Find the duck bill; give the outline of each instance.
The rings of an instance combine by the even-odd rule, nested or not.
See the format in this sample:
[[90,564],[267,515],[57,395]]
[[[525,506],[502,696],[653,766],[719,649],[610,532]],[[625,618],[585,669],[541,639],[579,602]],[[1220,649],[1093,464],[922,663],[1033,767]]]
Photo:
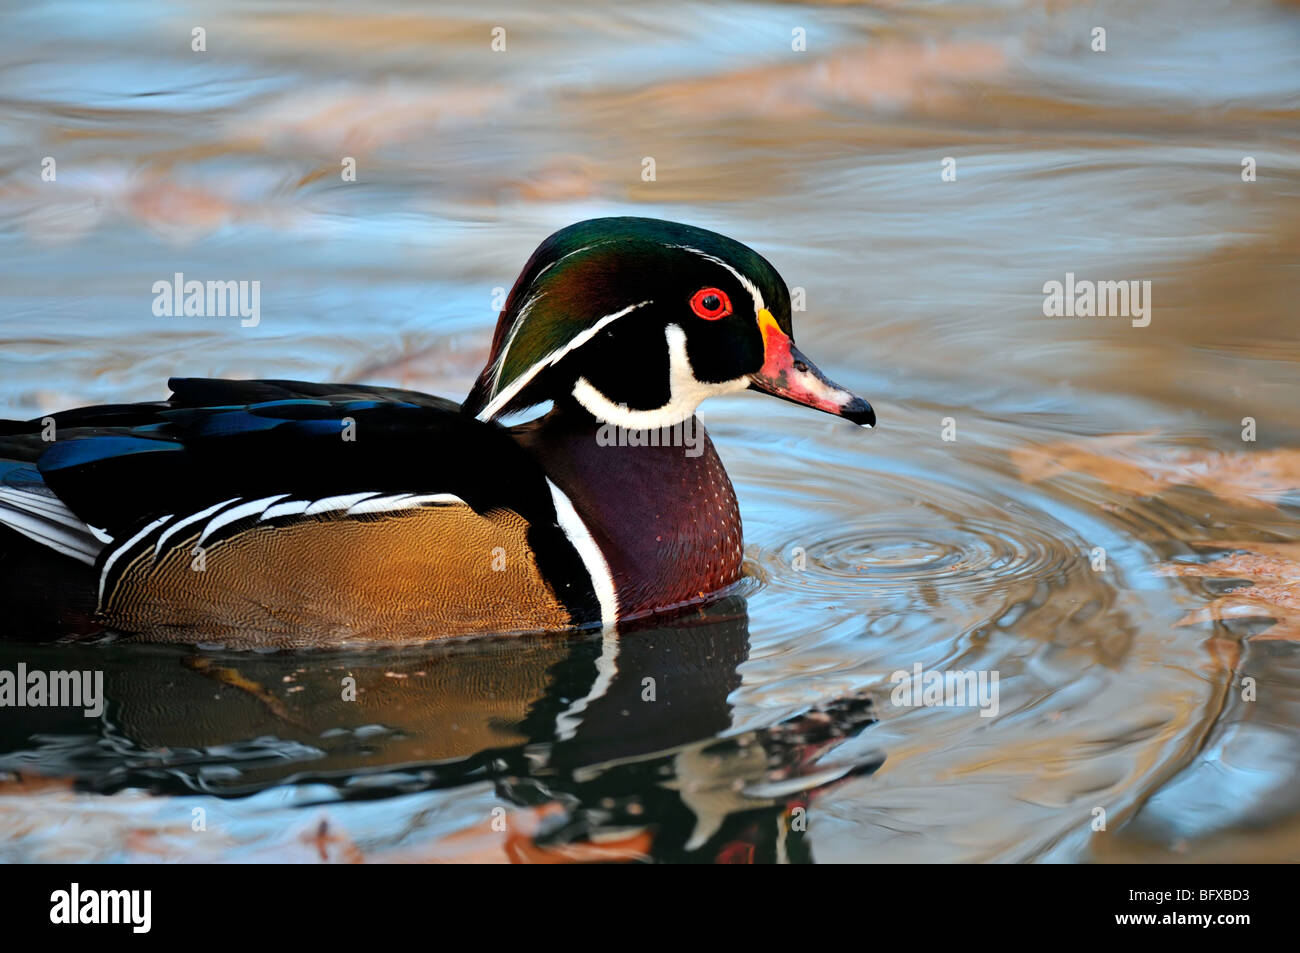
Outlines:
[[869,402],[832,382],[794,346],[790,337],[783,332],[770,312],[765,309],[759,312],[759,325],[764,338],[765,362],[761,370],[750,377],[750,388],[799,404],[842,417],[867,428],[875,426],[876,418]]

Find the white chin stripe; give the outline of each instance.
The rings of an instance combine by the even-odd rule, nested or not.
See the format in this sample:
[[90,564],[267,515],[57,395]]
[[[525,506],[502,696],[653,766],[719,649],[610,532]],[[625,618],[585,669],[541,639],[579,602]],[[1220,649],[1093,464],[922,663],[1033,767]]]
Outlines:
[[618,602],[616,589],[611,572],[601,550],[569,499],[548,477],[547,482],[555,507],[558,524],[579,555],[590,577],[600,610],[602,625],[611,626],[618,618]]
[[576,400],[599,420],[629,430],[645,430],[671,426],[689,419],[702,401],[709,397],[744,391],[749,383],[747,376],[720,383],[702,382],[695,377],[686,349],[686,334],[680,326],[672,324],[667,326],[665,333],[669,353],[670,399],[664,406],[650,410],[634,410],[610,400],[585,378],[579,378],[574,387],[573,394]]

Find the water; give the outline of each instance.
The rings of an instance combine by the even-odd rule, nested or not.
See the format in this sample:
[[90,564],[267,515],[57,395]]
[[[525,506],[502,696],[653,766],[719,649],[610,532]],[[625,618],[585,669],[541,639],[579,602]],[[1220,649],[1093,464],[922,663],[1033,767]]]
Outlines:
[[[873,400],[882,424],[873,434],[754,394],[711,401],[701,410],[742,500],[749,572],[740,592],[716,605],[612,636],[460,642],[376,653],[257,655],[127,645],[0,648],[0,668],[103,669],[109,705],[100,719],[49,709],[4,712],[0,727],[0,857],[9,860],[607,859],[889,861],[1278,860],[1300,855],[1300,676],[1294,638],[1296,560],[1275,559],[1247,597],[1240,560],[1215,577],[1217,559],[1297,538],[1296,250],[1300,245],[1300,9],[1290,3],[1147,4],[708,5],[443,5],[437,13],[395,2],[321,10],[295,3],[45,4],[7,10],[0,36],[0,417],[28,417],[76,404],[162,397],[167,376],[291,377],[396,384],[462,398],[482,364],[496,315],[491,302],[546,233],[593,214],[649,214],[713,228],[759,248],[808,299],[795,321],[799,345],[834,378]],[[151,285],[180,271],[192,278],[261,280],[262,320],[154,317]],[[1152,320],[1043,317],[1043,284],[1078,278],[1152,281]],[[998,710],[895,705],[892,673],[922,669],[998,672]],[[495,25],[507,28],[507,52],[488,49]],[[340,181],[342,157],[356,159],[358,181]],[[207,29],[207,52],[190,51],[193,27]],[[1107,28],[1107,52],[1089,49],[1096,25]],[[56,182],[40,180],[42,157],[57,160]],[[806,30],[807,52],[790,51],[793,28]],[[1254,157],[1258,180],[1242,182],[1242,157]],[[956,159],[956,182],[940,181],[943,158]]]

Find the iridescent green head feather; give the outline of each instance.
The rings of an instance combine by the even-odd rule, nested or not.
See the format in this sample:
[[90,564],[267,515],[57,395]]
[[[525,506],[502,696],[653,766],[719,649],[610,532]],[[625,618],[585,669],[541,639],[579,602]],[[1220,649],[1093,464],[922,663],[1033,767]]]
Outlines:
[[774,342],[792,351],[789,292],[773,266],[753,250],[720,234],[682,224],[646,218],[622,217],[587,220],[556,232],[538,247],[514,285],[498,324],[489,361],[464,404],[465,411],[487,421],[549,401],[576,402],[604,421],[631,427],[663,426],[687,418],[706,396],[760,386],[754,377],[765,369]]

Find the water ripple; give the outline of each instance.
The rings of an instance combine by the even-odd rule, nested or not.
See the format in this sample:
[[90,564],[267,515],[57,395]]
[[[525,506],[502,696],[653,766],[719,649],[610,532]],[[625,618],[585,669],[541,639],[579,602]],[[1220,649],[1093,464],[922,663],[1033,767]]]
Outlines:
[[966,517],[940,511],[928,525],[901,519],[893,514],[870,515],[803,548],[792,542],[785,551],[792,568],[800,567],[825,588],[866,583],[879,592],[903,592],[923,585],[958,586],[967,592],[1002,589],[1015,580],[1040,580],[1065,572],[1077,558],[1062,540],[1027,522]]

